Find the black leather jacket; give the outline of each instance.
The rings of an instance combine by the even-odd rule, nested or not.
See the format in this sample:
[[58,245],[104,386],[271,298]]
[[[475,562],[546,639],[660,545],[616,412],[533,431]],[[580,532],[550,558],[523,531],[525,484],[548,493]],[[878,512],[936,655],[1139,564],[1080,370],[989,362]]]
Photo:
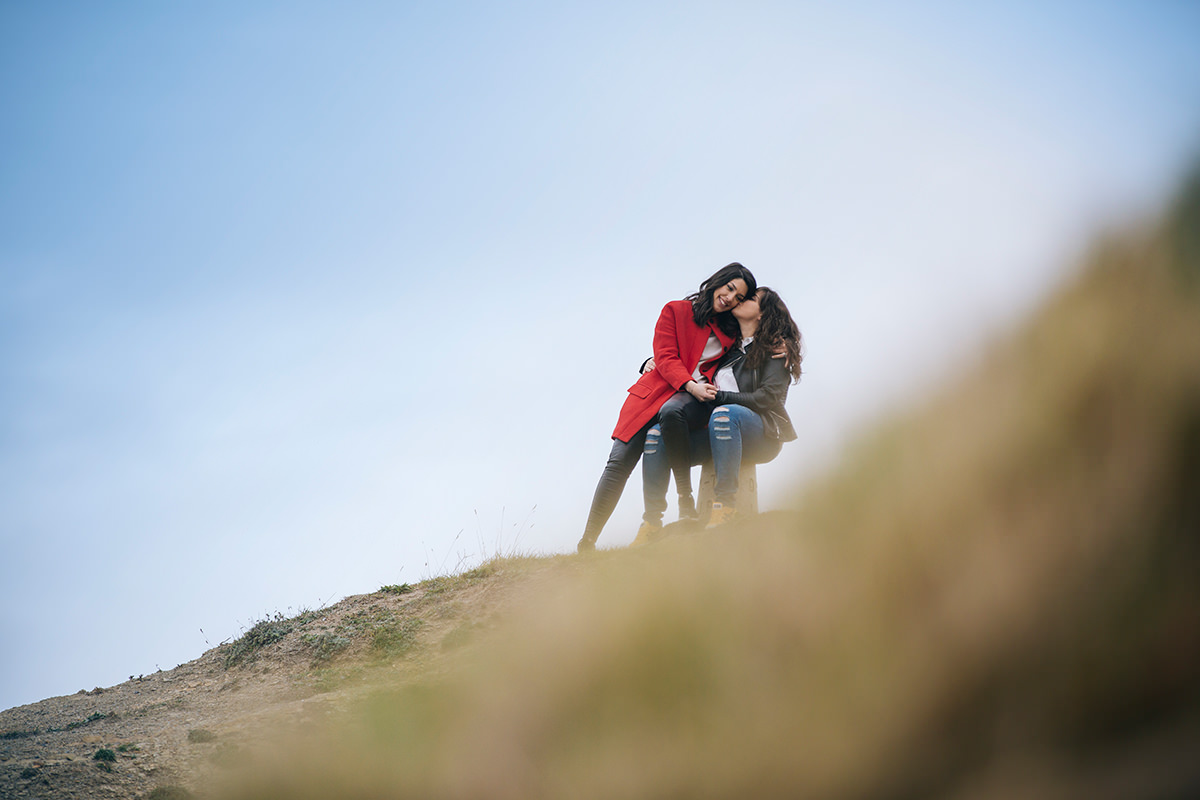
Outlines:
[[762,418],[765,436],[787,442],[797,439],[797,435],[784,406],[791,379],[783,358],[769,358],[757,369],[750,368],[745,355],[736,344],[723,357],[719,368],[731,366],[739,388],[738,392],[718,391],[715,400],[718,405],[729,404],[742,405],[756,412]]

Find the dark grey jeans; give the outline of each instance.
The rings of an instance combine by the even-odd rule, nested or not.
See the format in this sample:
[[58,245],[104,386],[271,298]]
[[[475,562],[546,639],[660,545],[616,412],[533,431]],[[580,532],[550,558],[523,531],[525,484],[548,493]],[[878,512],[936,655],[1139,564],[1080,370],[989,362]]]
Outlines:
[[661,426],[663,440],[680,494],[691,494],[691,456],[689,432],[706,426],[712,405],[698,401],[687,392],[678,392],[666,401],[656,416],[626,442],[615,439],[595,492],[581,542],[594,544],[617,505],[629,477],[642,455],[648,429],[657,423]]

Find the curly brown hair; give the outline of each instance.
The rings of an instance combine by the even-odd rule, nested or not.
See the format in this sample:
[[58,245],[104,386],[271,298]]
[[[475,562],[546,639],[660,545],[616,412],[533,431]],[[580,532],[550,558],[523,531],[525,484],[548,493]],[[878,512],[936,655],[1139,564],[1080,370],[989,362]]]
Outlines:
[[799,382],[802,373],[803,345],[801,333],[780,295],[769,287],[759,287],[756,294],[761,316],[753,341],[747,350],[747,362],[750,367],[757,369],[776,354],[782,344],[786,354],[785,364],[794,382]]

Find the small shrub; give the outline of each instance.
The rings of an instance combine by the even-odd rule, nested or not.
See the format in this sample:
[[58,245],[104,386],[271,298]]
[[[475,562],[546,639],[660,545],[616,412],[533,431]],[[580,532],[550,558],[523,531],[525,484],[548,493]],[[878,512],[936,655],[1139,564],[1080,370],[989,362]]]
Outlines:
[[187,738],[189,743],[207,743],[217,740],[216,734],[204,729],[190,729]]
[[302,637],[302,641],[313,650],[314,660],[318,664],[326,662],[350,645],[350,639],[328,632],[322,632],[317,634],[308,634]]
[[38,777],[39,772],[36,768],[28,767],[23,769],[19,776],[23,779],[32,779]]
[[97,750],[93,756],[93,760],[97,762],[96,766],[103,771],[108,772],[113,772],[113,764],[118,759],[115,753],[112,749],[102,748]]
[[117,747],[117,752],[123,753],[138,752],[141,750],[136,744],[126,743],[121,745]]
[[391,594],[396,594],[400,595],[410,593],[414,591],[413,587],[406,583],[398,585],[386,585],[381,587],[379,591],[380,593]]
[[95,712],[83,720],[70,723],[66,726],[65,730],[73,730],[103,719],[110,718],[116,718],[116,713],[112,714],[101,712]]
[[14,740],[34,736],[38,734],[38,730],[13,730],[0,733],[0,740]]
[[261,649],[281,640],[294,629],[296,621],[285,618],[282,614],[277,612],[274,616],[261,620],[231,645],[223,663],[226,669],[250,659]]
[[338,630],[353,636],[373,631],[383,626],[394,624],[396,616],[392,611],[373,605],[370,609],[355,612],[342,620],[338,626]]
[[305,609],[293,619],[297,625],[303,626],[321,617],[323,612],[309,609]]

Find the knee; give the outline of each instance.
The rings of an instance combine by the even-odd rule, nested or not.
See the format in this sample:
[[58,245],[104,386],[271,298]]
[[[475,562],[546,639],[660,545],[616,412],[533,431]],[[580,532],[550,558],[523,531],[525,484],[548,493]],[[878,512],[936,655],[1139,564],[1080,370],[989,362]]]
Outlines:
[[715,407],[711,415],[711,420],[716,421],[727,422],[733,425],[740,425],[748,418],[757,415],[752,410],[744,406],[733,404],[726,404]]
[[605,465],[603,477],[609,479],[617,479],[624,480],[630,475],[636,465],[636,461],[632,461],[625,455],[615,455],[610,455]]
[[668,398],[664,404],[660,407],[658,417],[660,421],[669,420],[673,421],[678,420],[687,420],[688,405],[696,402],[691,396],[685,392],[680,392]]
[[643,451],[645,456],[653,456],[657,454],[662,444],[661,427],[655,424],[647,433]]
[[627,477],[633,470],[642,454],[642,443],[637,441],[623,442],[614,439],[613,447],[610,453],[605,468],[605,475]]
[[709,426],[710,438],[715,441],[728,441],[740,434],[740,416],[738,412],[742,407],[735,405],[722,405],[714,409],[711,417]]
[[668,402],[659,410],[659,416],[660,426],[664,424],[668,425],[672,423],[680,422],[686,419],[685,411],[682,405],[676,403]]

